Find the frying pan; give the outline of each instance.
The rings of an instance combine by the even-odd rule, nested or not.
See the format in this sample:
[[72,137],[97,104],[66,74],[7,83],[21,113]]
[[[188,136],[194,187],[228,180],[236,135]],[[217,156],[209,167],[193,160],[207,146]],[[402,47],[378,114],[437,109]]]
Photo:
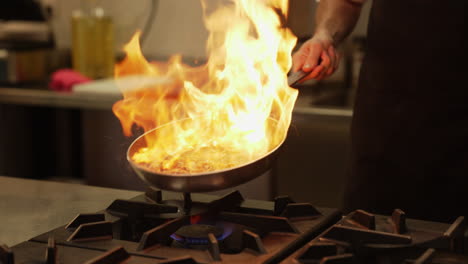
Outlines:
[[[165,124],[147,132],[135,140],[130,146],[127,153],[127,158],[130,164],[139,177],[149,184],[150,186],[165,190],[175,191],[188,193],[191,192],[205,192],[214,191],[236,186],[253,179],[262,174],[272,167],[277,157],[277,154],[284,140],[279,143],[276,147],[264,155],[253,161],[239,166],[217,171],[212,171],[204,173],[182,174],[171,174],[152,171],[144,166],[133,161],[131,157],[141,148],[146,146],[145,136],[152,136],[151,133],[157,133],[170,126],[174,125],[185,120],[183,119]],[[269,122],[277,122],[270,118]]]
[[[149,135],[153,133],[157,133],[169,126],[174,125],[184,120],[178,120],[163,125],[149,131],[136,139],[130,146],[127,152],[127,159],[131,166],[138,176],[151,186],[160,189],[187,193],[196,192],[207,192],[225,189],[236,186],[251,180],[261,175],[270,169],[277,159],[278,153],[285,139],[285,138],[273,149],[259,158],[248,163],[227,169],[202,173],[186,174],[173,174],[157,172],[151,170],[142,165],[137,163],[132,160],[133,155],[141,148],[146,146],[145,136]],[[298,82],[305,74],[300,72],[291,75],[288,79],[290,86]],[[273,123],[277,121],[270,118],[268,122]]]

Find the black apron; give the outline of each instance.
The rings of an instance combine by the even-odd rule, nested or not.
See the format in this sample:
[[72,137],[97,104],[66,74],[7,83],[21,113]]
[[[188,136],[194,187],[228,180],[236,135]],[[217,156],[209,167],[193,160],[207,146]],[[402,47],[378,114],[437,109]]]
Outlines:
[[439,221],[453,221],[458,215],[468,215],[468,92],[466,64],[466,30],[465,23],[467,0],[374,0],[369,21],[366,55],[362,67],[355,105],[351,136],[351,158],[344,200],[345,212],[359,208],[382,214],[391,214],[396,207],[404,210],[408,217]]

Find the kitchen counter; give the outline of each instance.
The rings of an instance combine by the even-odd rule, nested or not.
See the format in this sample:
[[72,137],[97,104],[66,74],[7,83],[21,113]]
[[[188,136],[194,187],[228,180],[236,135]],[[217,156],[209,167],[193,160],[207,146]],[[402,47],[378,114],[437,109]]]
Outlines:
[[0,87],[0,103],[21,105],[42,106],[66,108],[96,109],[99,110],[109,110],[115,102],[121,98],[120,96],[110,95],[95,95],[59,92],[41,89],[20,88]]
[[[0,85],[0,104],[13,104],[20,105],[41,106],[65,108],[77,108],[91,110],[110,110],[115,102],[121,99],[122,97],[115,94],[105,94],[101,93],[93,94],[88,93],[58,92],[42,89],[21,88],[1,87]],[[343,116],[347,118],[352,117],[352,110],[348,109],[316,107],[313,107],[311,102],[312,100],[310,96],[299,96],[294,109],[294,113],[299,113],[323,115],[330,115]]]
[[106,208],[114,199],[128,199],[141,194],[140,192],[94,187],[82,185],[42,181],[30,180],[0,176],[0,244],[5,244],[11,246],[69,222],[72,219],[79,213],[92,213]]

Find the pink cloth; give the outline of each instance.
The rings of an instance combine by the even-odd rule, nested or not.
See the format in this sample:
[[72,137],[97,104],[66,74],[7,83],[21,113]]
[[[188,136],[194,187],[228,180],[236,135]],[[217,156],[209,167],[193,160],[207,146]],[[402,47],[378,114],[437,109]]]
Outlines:
[[52,74],[50,83],[49,84],[49,89],[60,92],[71,92],[74,85],[77,84],[89,82],[92,80],[88,78],[80,73],[70,69],[60,69],[62,70],[58,70]]

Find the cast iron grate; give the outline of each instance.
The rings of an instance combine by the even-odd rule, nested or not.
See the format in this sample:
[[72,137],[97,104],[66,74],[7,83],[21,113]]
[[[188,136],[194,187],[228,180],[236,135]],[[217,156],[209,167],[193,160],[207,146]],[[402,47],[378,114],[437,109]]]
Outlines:
[[[390,218],[385,221],[376,221],[376,216],[362,210],[355,211],[346,216],[343,220],[331,227],[317,238],[308,243],[294,260],[298,263],[340,263],[349,264],[360,263],[365,264],[369,263],[376,264],[382,263],[395,264],[421,263],[429,264],[436,263],[440,264],[463,263],[468,263],[468,257],[460,254],[468,252],[463,252],[463,239],[466,228],[464,217],[460,217],[450,225],[446,231],[436,233],[431,231],[413,230],[407,226],[405,214],[402,210],[396,209]],[[458,262],[453,262],[454,258]]]
[[[244,205],[244,197],[237,191],[232,192],[218,199],[205,203],[192,200],[190,193],[185,193],[182,200],[165,200],[161,191],[150,189],[145,193],[146,201],[128,200],[116,200],[106,209],[106,213],[94,214],[80,214],[65,227],[73,233],[68,237],[67,242],[76,242],[117,239],[137,242],[137,252],[145,250],[156,245],[201,250],[209,252],[213,260],[222,262],[221,253],[232,254],[239,253],[246,249],[255,254],[259,255],[268,253],[261,237],[273,232],[289,233],[298,234],[297,228],[291,223],[292,219],[308,218],[312,219],[323,216],[315,207],[307,203],[296,203],[290,198],[286,196],[276,198],[272,209],[251,208]],[[107,263],[106,259],[117,257],[120,259],[128,255],[124,254],[125,250],[116,248],[115,251],[109,251],[88,263]],[[286,248],[288,252],[304,243],[303,239],[294,242]],[[334,220],[326,218],[327,223]]]
[[[47,245],[45,252],[45,258],[41,260],[39,260],[33,263],[42,264],[58,264],[58,253],[56,245],[55,240],[53,237],[49,237]],[[5,245],[0,245],[0,263],[3,264],[15,264],[14,253]]]

